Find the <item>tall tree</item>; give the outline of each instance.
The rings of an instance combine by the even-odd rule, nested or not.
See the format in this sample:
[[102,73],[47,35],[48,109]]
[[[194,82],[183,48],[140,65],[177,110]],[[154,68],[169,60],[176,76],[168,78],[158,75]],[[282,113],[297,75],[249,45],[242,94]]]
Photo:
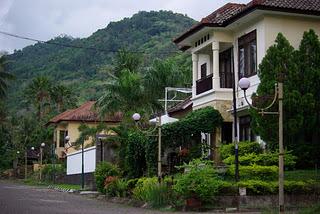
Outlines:
[[149,96],[154,97],[157,99],[164,98],[165,87],[182,87],[184,86],[186,82],[185,77],[183,73],[178,67],[176,63],[172,59],[162,60],[158,59],[153,62],[153,63],[151,67],[147,71],[144,77],[144,85],[147,90],[146,91]]
[[52,85],[48,77],[43,76],[39,76],[32,80],[32,81],[28,86],[26,90],[27,97],[31,104],[35,106],[37,113],[38,118],[40,119],[44,116],[45,112],[45,109],[49,107],[50,103],[50,93]]
[[7,82],[12,79],[13,79],[13,75],[12,75],[9,73],[7,73],[5,67],[7,62],[5,56],[1,56],[0,59],[0,99],[2,99],[6,96],[6,92],[8,87]]
[[[280,78],[284,80],[284,143],[287,149],[292,150],[294,155],[298,156],[299,160],[297,162],[300,167],[310,166],[318,159],[319,143],[319,133],[318,129],[319,125],[319,92],[320,88],[319,81],[320,78],[319,55],[320,46],[318,36],[312,30],[305,33],[298,51],[295,51],[286,38],[281,33],[277,37],[275,45],[269,48],[266,55],[259,66],[259,75],[261,82],[258,87],[257,93],[257,97],[253,97],[258,105],[264,106],[271,100],[267,97],[274,95],[274,85]],[[278,117],[269,115],[265,116],[261,115],[254,111],[252,111],[254,129],[267,143],[270,148],[276,149],[278,140]],[[277,110],[277,106],[272,110]]]
[[76,97],[71,89],[63,85],[56,85],[52,87],[51,86],[50,95],[51,99],[55,104],[57,108],[58,113],[60,113],[64,111],[69,108],[75,107],[76,102]]
[[147,94],[143,85],[143,78],[141,70],[141,56],[122,50],[116,56],[114,62],[114,68],[110,74],[111,81],[107,83],[105,88],[105,92],[102,97],[100,97],[96,103],[95,107],[98,108],[99,112],[102,117],[109,113],[120,111],[124,113],[125,116],[130,116],[135,111],[150,110],[154,102],[149,100]]

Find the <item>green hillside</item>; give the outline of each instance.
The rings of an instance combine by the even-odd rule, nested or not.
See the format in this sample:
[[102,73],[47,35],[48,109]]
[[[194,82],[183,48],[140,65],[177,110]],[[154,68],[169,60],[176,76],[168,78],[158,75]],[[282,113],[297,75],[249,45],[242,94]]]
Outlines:
[[168,11],[150,12],[140,12],[134,15],[130,18],[125,18],[121,21],[109,23],[107,27],[97,31],[90,36],[82,39],[65,36],[56,37],[48,42],[63,44],[67,46],[74,46],[87,47],[87,49],[79,48],[73,48],[44,43],[38,43],[34,45],[26,47],[6,57],[10,60],[9,71],[16,76],[16,80],[12,82],[10,90],[8,103],[11,110],[16,111],[24,108],[24,89],[31,79],[40,75],[45,75],[54,81],[65,84],[71,87],[75,90],[81,101],[89,99],[95,99],[99,96],[104,83],[108,81],[106,73],[106,70],[112,66],[112,60],[117,51],[124,48],[127,50],[141,53],[146,67],[156,58],[161,58],[174,57],[182,63],[190,63],[186,59],[177,49],[172,42],[172,38],[185,30],[195,23],[194,20],[186,16]]

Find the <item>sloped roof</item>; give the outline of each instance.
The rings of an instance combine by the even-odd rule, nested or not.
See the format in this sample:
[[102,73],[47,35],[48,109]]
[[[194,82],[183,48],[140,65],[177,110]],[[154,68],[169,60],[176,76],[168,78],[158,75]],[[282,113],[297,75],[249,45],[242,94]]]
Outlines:
[[192,106],[191,96],[187,97],[184,101],[178,103],[172,107],[167,110],[168,113],[170,114],[178,111],[183,110],[191,106]]
[[122,114],[120,113],[114,113],[116,114],[106,116],[102,121],[97,112],[94,111],[93,107],[95,103],[95,101],[88,101],[79,107],[75,109],[68,110],[52,118],[49,122],[50,123],[57,123],[61,121],[71,121],[92,122],[101,122],[99,121],[106,122],[120,122],[122,118]]
[[200,30],[205,27],[225,27],[231,23],[255,10],[260,10],[279,11],[283,12],[303,14],[320,16],[320,0],[253,0],[247,4],[243,4],[229,3],[220,8],[201,20],[201,21],[193,26],[188,30],[173,40],[176,44],[180,42],[194,33]]

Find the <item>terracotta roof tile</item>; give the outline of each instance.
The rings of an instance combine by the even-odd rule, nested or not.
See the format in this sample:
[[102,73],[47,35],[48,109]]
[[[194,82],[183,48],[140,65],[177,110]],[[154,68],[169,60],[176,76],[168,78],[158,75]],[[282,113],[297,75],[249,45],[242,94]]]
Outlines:
[[93,107],[95,103],[95,101],[88,101],[79,107],[75,109],[68,110],[56,116],[49,121],[49,123],[57,123],[61,121],[74,121],[95,122],[101,121],[106,122],[120,122],[122,118],[122,114],[120,113],[116,113],[113,115],[109,115],[105,117],[102,121],[97,112],[94,111]]
[[171,113],[186,109],[188,107],[191,105],[192,105],[191,96],[187,97],[184,101],[178,103],[172,107],[167,110],[169,114],[170,113]]
[[228,25],[239,18],[256,9],[264,10],[277,11],[281,11],[286,12],[320,16],[320,0],[253,0],[247,4],[241,4],[229,3],[220,8],[201,20],[201,21],[193,26],[188,30],[178,37],[173,40],[176,44],[180,42],[189,36],[207,26],[210,27],[224,27]]

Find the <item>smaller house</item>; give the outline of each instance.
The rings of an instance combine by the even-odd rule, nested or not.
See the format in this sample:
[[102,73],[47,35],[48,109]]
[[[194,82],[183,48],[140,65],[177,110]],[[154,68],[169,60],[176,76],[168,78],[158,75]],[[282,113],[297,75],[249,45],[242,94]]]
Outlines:
[[[65,158],[67,154],[76,152],[74,144],[79,137],[81,133],[78,129],[81,124],[86,124],[90,127],[95,127],[101,122],[105,123],[109,127],[116,126],[121,122],[122,116],[119,112],[112,115],[109,115],[101,119],[98,114],[93,107],[96,101],[89,101],[77,108],[68,110],[56,116],[50,120],[48,124],[55,125],[53,141],[55,145],[55,152],[59,159]],[[88,139],[88,140],[84,142],[84,146],[86,147],[92,144],[92,139]],[[66,141],[66,136],[69,136],[70,138],[69,142]]]

